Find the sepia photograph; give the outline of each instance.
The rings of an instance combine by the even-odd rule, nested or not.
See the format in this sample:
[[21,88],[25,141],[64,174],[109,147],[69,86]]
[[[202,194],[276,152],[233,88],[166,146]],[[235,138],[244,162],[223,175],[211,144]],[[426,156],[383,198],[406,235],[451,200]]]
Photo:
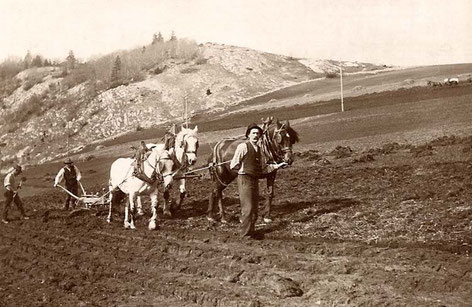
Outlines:
[[60,306],[175,307],[212,306],[293,307],[373,306],[472,307],[472,1],[457,0],[0,0],[0,175],[3,185],[0,197],[0,307]]

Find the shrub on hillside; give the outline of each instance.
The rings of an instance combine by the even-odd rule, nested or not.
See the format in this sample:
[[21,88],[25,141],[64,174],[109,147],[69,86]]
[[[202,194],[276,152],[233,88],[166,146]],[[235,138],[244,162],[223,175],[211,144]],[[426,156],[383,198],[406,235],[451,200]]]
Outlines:
[[95,78],[95,73],[93,67],[87,64],[82,64],[76,68],[69,71],[69,74],[68,74],[63,78],[62,83],[62,88],[65,90],[72,88],[87,81],[93,81]]
[[6,60],[0,64],[0,80],[11,79],[21,71],[23,70],[23,64],[18,60],[13,59],[10,59]]
[[33,86],[42,82],[42,77],[35,75],[28,77],[23,85],[23,89],[26,91],[27,91],[33,87]]
[[191,67],[187,67],[189,68],[185,68],[180,71],[180,72],[184,74],[193,73],[199,71],[199,68]]
[[10,96],[15,90],[21,86],[21,82],[18,78],[14,77],[13,78],[7,79],[0,79],[0,98]]
[[330,79],[334,78],[338,78],[339,76],[339,74],[335,72],[326,72],[325,75],[326,78]]
[[7,122],[13,124],[18,123],[22,123],[34,116],[41,114],[41,107],[42,101],[40,97],[36,95],[32,95],[27,101],[23,103],[20,110],[13,112],[7,116],[6,115]]
[[202,65],[207,63],[208,61],[208,59],[203,57],[204,56],[200,55],[195,59],[195,64],[198,65]]

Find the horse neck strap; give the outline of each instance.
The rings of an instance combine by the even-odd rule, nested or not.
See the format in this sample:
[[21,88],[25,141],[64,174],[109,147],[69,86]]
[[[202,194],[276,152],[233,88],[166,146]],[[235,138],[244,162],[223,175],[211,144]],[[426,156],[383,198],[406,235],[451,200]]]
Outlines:
[[156,156],[156,164],[154,167],[149,161],[149,159],[147,159],[145,160],[149,166],[153,169],[153,173],[151,174],[151,178],[157,174],[161,174],[160,166],[159,165],[160,158],[157,154]]
[[266,133],[264,133],[262,139],[262,149],[267,157],[268,157],[270,161],[278,162],[280,159],[280,158],[277,153],[273,147],[272,143],[268,134],[268,132]]

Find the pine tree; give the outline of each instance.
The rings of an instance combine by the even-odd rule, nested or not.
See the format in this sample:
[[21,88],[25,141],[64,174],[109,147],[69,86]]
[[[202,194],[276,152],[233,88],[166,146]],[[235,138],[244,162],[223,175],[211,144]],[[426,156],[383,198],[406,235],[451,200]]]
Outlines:
[[117,56],[114,62],[113,68],[112,69],[110,81],[111,85],[111,87],[115,87],[120,85],[121,83],[121,60],[119,56]]
[[23,63],[24,63],[24,69],[28,69],[30,67],[32,60],[32,56],[29,50],[28,50],[26,55],[25,56]]
[[76,68],[75,67],[76,61],[76,59],[72,50],[71,51],[70,49],[69,54],[66,59],[67,61],[67,68],[72,69]]
[[170,39],[170,41],[176,41],[177,39],[177,38],[174,31],[172,31]]
[[161,33],[162,32],[159,32],[157,38],[157,42],[160,43],[164,41],[164,39]]
[[40,56],[38,55],[32,60],[31,65],[33,67],[42,67],[42,60]]
[[157,36],[155,33],[153,36],[152,45],[159,43],[161,43],[165,40],[164,39],[161,33],[161,32],[158,32]]

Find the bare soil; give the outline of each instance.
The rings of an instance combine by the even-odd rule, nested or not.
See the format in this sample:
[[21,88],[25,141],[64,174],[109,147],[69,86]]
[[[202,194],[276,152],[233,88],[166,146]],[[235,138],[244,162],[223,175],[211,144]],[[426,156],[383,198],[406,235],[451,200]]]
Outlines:
[[[11,209],[9,225],[0,224],[0,306],[360,306],[469,306],[472,301],[472,159],[472,135],[445,135],[424,141],[425,135],[434,136],[442,123],[439,119],[436,127],[423,124],[404,126],[412,133],[408,142],[400,143],[378,139],[374,132],[368,146],[350,146],[364,140],[361,131],[368,131],[365,126],[344,140],[331,135],[336,145],[320,152],[312,143],[317,134],[300,131],[305,136],[297,150],[295,163],[278,174],[272,224],[257,224],[263,240],[242,239],[237,235],[240,211],[236,184],[230,185],[225,192],[224,205],[231,218],[229,224],[211,223],[205,218],[210,186],[208,178],[190,180],[187,185],[190,196],[184,206],[170,219],[159,216],[159,230],[148,231],[149,200],[145,199],[146,215],[137,220],[137,231],[125,230],[122,226],[122,212],[115,212],[113,223],[106,224],[104,209],[61,211],[65,194],[49,188],[60,164],[48,164],[27,170],[28,184],[22,195],[31,220],[19,220],[15,209]],[[107,184],[107,174],[112,157],[105,157],[78,164],[84,174],[84,185],[92,192],[100,192]],[[421,100],[406,99],[401,108],[395,108],[389,100],[339,115],[338,120],[387,107],[391,114],[413,108]],[[462,111],[448,113],[448,120],[467,130],[471,126],[463,118]],[[462,105],[467,93],[430,99],[445,103]],[[401,121],[394,131],[383,131],[379,116],[379,136],[400,131]],[[334,119],[331,123],[332,130],[343,129]],[[207,151],[203,147],[199,155],[204,162]],[[406,122],[415,121],[405,113]]]

